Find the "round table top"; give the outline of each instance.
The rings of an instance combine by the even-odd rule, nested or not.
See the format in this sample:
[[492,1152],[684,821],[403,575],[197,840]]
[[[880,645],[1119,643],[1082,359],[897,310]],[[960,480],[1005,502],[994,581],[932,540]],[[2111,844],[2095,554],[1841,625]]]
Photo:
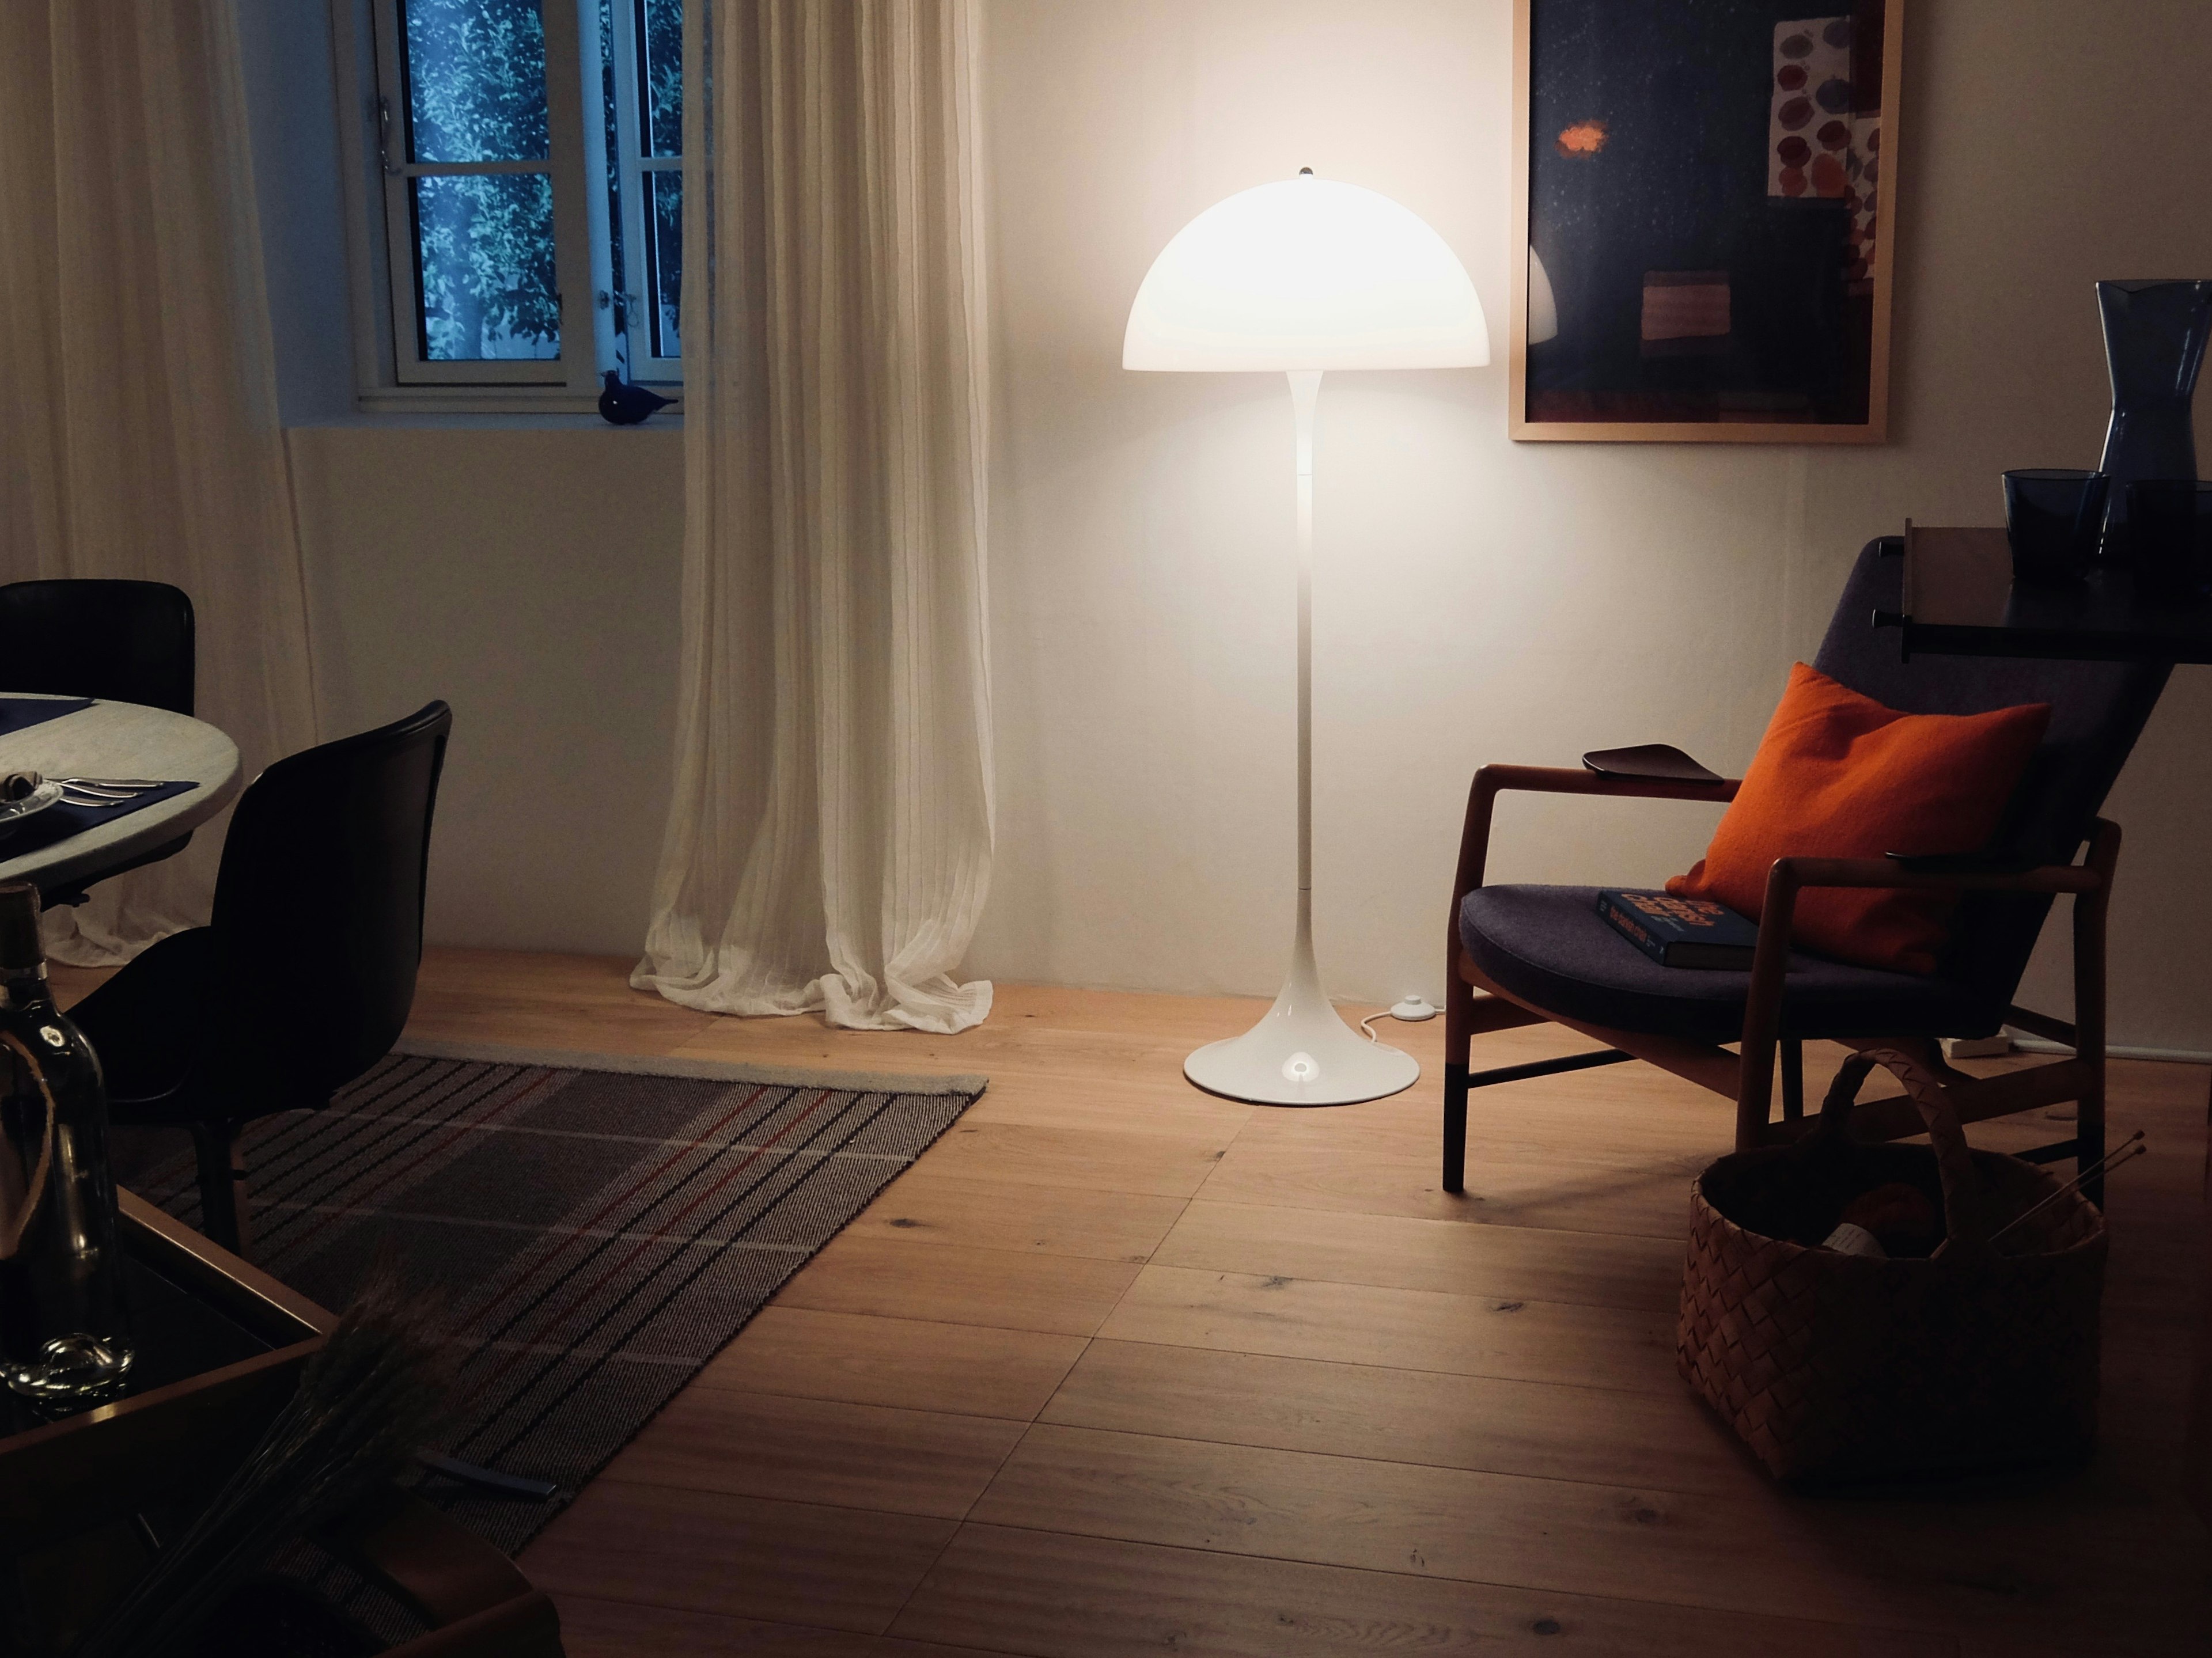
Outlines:
[[51,777],[144,778],[195,782],[199,786],[16,857],[0,857],[0,880],[27,880],[47,889],[95,875],[178,837],[218,813],[240,790],[240,758],[235,744],[216,727],[193,718],[143,705],[97,700],[89,708],[0,736],[0,773],[33,769]]

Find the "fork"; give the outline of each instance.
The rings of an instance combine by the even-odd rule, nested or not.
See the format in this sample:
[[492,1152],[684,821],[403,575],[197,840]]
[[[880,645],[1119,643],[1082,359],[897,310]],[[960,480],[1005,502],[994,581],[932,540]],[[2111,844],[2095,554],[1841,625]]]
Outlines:
[[63,801],[82,806],[118,806],[131,802],[149,791],[148,787],[133,786],[128,787],[92,783],[86,780],[58,779]]

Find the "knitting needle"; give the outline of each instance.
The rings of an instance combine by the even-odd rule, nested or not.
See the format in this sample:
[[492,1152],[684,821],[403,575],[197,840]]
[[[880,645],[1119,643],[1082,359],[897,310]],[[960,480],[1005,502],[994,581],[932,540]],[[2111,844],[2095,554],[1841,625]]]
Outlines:
[[2051,1203],[2079,1186],[2084,1180],[2111,1165],[2114,1168],[2135,1157],[2147,1154],[2148,1147],[2138,1144],[2144,1139],[2144,1131],[2138,1130],[2136,1133],[2105,1157],[2084,1169],[1990,1237],[1992,1245],[2011,1230]]

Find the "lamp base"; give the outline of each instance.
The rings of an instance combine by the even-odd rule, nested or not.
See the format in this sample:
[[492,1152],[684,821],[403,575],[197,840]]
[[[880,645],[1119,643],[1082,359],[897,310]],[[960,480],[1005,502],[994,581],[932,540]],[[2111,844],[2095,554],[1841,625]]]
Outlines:
[[1412,1055],[1368,1038],[1347,1026],[1324,998],[1302,994],[1296,973],[1266,1017],[1243,1035],[1205,1046],[1187,1057],[1183,1072],[1188,1080],[1210,1092],[1245,1102],[1290,1106],[1337,1106],[1378,1098],[1402,1091],[1419,1079],[1421,1067]]

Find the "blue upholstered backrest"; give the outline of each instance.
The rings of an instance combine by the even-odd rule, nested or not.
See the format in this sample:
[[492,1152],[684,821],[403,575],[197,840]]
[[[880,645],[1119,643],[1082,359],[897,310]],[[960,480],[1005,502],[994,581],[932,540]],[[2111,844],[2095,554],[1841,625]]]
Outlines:
[[[2168,665],[1921,654],[1904,661],[1899,632],[1871,626],[1873,611],[1902,610],[1902,541],[1891,537],[1867,544],[1852,571],[1814,665],[1818,670],[1891,708],[1913,713],[1972,714],[2030,702],[2049,702],[2053,712],[2045,742],[2013,802],[1996,848],[2051,863],[2073,859],[2157,701],[2170,671]],[[1975,894],[1961,905],[1944,972],[1994,999],[2010,1001],[2051,903],[2047,898]]]

